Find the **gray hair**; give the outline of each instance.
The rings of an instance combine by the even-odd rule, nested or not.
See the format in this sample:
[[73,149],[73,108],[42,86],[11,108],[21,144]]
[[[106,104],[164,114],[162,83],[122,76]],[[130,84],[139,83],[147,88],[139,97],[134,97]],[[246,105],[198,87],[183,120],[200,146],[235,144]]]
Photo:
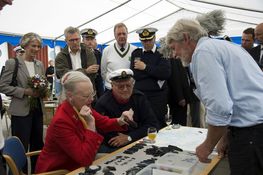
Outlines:
[[198,21],[189,19],[179,19],[175,24],[168,32],[166,38],[166,43],[169,44],[173,41],[182,41],[184,37],[183,34],[188,34],[190,38],[190,40],[197,41],[202,37],[206,36],[208,35],[205,29],[202,27],[201,26]]
[[168,46],[166,42],[166,38],[164,37],[163,37],[159,39],[160,47],[158,50],[163,56],[165,58],[171,58],[173,53],[172,49]]
[[88,82],[91,86],[92,88],[92,84],[89,78],[81,72],[79,71],[69,71],[61,78],[62,90],[61,95],[59,101],[59,103],[62,103],[65,99],[66,101],[67,95],[66,97],[67,92],[75,92],[76,84],[80,82]]
[[20,41],[20,46],[23,48],[25,48],[31,41],[35,40],[39,41],[39,42],[42,46],[42,40],[41,38],[38,34],[31,32],[29,33],[28,33],[24,35],[23,36]]
[[128,29],[126,25],[123,23],[117,23],[114,27],[114,34],[117,28],[119,28],[124,27],[125,28],[127,33],[128,33]]
[[67,27],[64,31],[64,35],[66,38],[68,34],[72,34],[77,33],[80,35],[80,33],[79,29],[71,26]]
[[207,32],[209,35],[216,36],[221,35],[219,34],[223,33],[225,22],[225,16],[223,11],[221,10],[214,10],[210,12],[200,15],[197,16],[196,19],[200,24]]

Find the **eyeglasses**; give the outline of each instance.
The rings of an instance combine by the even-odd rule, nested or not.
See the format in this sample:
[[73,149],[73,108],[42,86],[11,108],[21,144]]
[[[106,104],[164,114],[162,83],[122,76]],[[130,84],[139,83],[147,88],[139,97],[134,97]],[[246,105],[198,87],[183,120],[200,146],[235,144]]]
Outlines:
[[80,41],[80,38],[72,38],[74,39],[69,39],[68,42],[72,42],[71,43]]
[[78,94],[80,96],[87,99],[94,99],[96,95],[96,91],[94,91],[90,94],[85,96],[86,95],[82,95]]

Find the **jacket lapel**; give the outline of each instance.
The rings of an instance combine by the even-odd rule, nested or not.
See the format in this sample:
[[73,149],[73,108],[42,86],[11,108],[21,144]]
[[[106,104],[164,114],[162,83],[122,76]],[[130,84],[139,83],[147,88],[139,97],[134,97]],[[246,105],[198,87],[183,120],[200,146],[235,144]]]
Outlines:
[[19,64],[20,67],[21,65],[21,70],[20,68],[21,72],[26,76],[24,77],[30,77],[28,70],[24,61],[23,58],[18,58]]

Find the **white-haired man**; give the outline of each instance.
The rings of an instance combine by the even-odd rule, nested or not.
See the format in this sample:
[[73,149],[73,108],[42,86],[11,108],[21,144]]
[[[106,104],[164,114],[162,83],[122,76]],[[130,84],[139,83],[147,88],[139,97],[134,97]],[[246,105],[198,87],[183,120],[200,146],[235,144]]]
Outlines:
[[[207,137],[203,143],[196,148],[196,154],[201,162],[209,162],[208,157],[217,143],[217,150],[220,155],[224,155],[228,147],[229,164],[230,162],[231,175],[244,174],[263,174],[263,143],[262,139],[263,135],[263,88],[262,84],[263,80],[263,73],[247,52],[239,46],[227,41],[208,38],[207,33],[196,20],[181,19],[171,28],[167,35],[166,42],[176,53],[186,65],[190,64],[191,69],[196,86],[196,94],[204,104],[207,110],[206,116],[208,125],[208,132]],[[241,80],[246,79],[246,84]]]

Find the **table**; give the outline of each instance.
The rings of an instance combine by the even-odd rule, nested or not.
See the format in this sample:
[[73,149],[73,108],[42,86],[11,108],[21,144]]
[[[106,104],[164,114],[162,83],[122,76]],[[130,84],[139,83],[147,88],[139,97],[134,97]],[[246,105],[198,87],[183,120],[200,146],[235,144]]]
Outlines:
[[[195,152],[195,147],[199,145],[205,138],[206,136],[207,130],[202,128],[181,127],[178,129],[174,129],[168,130],[164,129],[160,131],[157,135],[155,146],[164,146],[173,145],[177,146],[181,148],[185,151],[193,153]],[[194,175],[204,175],[209,174],[209,173],[217,164],[220,160],[220,158],[215,154],[211,155],[212,160],[210,164],[206,164],[198,162],[192,173]],[[97,160],[93,162],[93,165],[98,165],[105,166],[105,162],[112,159],[118,155],[122,155],[124,151],[138,143],[138,141],[137,141],[126,146]],[[84,172],[84,167],[75,170],[67,174],[68,175],[76,175],[81,172]],[[100,174],[102,173],[97,173]]]

